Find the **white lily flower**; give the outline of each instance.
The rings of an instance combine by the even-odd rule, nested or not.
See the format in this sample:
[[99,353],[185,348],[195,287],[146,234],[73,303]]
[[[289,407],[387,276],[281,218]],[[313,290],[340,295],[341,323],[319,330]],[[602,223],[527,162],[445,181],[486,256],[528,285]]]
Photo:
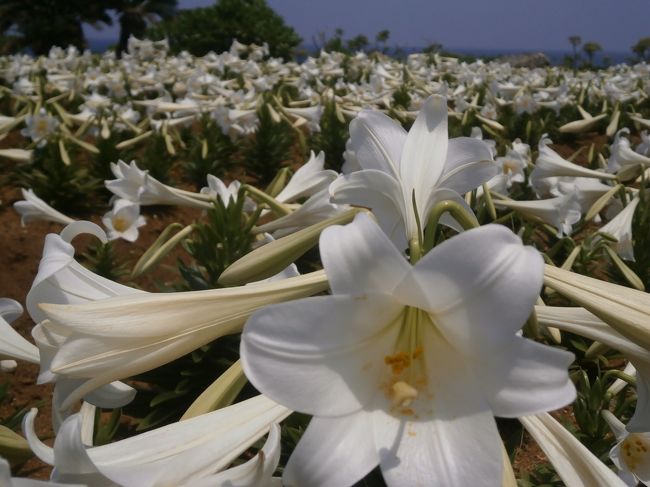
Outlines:
[[241,357],[246,376],[260,391],[294,409],[314,416],[286,467],[284,485],[335,486],[352,485],[378,464],[388,485],[437,485],[442,486],[499,485],[502,475],[501,442],[492,416],[514,417],[559,407],[572,401],[576,393],[566,371],[573,356],[515,335],[530,313],[541,286],[542,260],[535,250],[523,247],[520,240],[503,226],[491,225],[467,231],[434,248],[413,267],[367,214],[358,216],[352,224],[327,228],[320,239],[321,256],[333,294],[274,305],[253,314],[242,333]]
[[204,208],[210,208],[209,204],[188,196],[183,192],[172,187],[165,185],[149,175],[148,171],[140,170],[134,160],[128,165],[121,160],[116,164],[111,162],[111,170],[117,179],[105,181],[105,186],[118,197],[143,205],[174,205]]
[[610,452],[610,458],[615,465],[619,470],[619,475],[624,482],[629,486],[636,486],[639,481],[646,485],[650,482],[650,432],[641,432],[629,433],[624,424],[613,414],[608,410],[603,410],[602,415],[610,427],[616,438],[617,442]]
[[614,141],[611,146],[610,150],[611,154],[608,160],[608,172],[624,174],[626,170],[630,170],[636,167],[646,168],[650,167],[650,158],[637,152],[632,149],[630,142],[624,135],[629,134],[629,129],[623,128],[617,132]]
[[55,132],[60,122],[56,118],[49,116],[45,108],[41,108],[38,114],[29,115],[26,119],[26,128],[21,131],[22,135],[28,137],[40,147],[43,147],[47,142],[47,137]]
[[296,171],[288,183],[276,197],[277,200],[283,203],[289,203],[305,197],[311,196],[327,188],[331,182],[337,178],[337,173],[332,170],[324,170],[325,156],[323,150],[316,156],[312,150],[308,161]]
[[569,194],[548,199],[529,201],[522,201],[495,199],[493,204],[498,207],[503,207],[517,211],[526,216],[537,219],[556,228],[558,239],[563,235],[571,235],[573,225],[579,221],[581,217],[581,208],[576,194]]
[[611,470],[597,458],[568,431],[549,414],[544,413],[539,415],[519,418],[525,428],[544,452],[567,487],[626,487],[625,483]]
[[[24,433],[34,453],[43,461],[55,467],[52,476],[53,480],[65,482],[80,482],[97,487],[155,487],[163,485],[172,485],[182,487],[196,487],[201,485],[201,479],[219,479],[218,472],[226,468],[247,449],[270,430],[271,426],[287,417],[292,412],[261,395],[225,408],[166,426],[115,443],[89,448],[82,441],[80,414],[69,417],[61,428],[52,449],[41,443],[34,430],[35,409],[26,415],[23,424]],[[244,473],[243,479],[255,479],[255,473],[242,471],[251,469],[249,465],[238,474]],[[214,483],[208,485],[228,485],[229,475],[225,475],[224,484]],[[239,483],[232,485],[251,486],[264,485]],[[268,446],[274,450],[279,449],[277,444]],[[237,471],[231,477],[237,480]],[[264,474],[270,469],[267,463]]]
[[[605,179],[617,179],[614,175],[585,168],[562,158],[562,157],[548,146],[553,142],[543,135],[538,146],[539,154],[535,163],[535,167],[530,176],[530,184],[539,196],[549,196],[549,192],[544,190],[547,185],[545,179],[563,176]],[[551,190],[550,194],[556,195]]]
[[401,249],[405,249],[409,241],[419,238],[417,218],[424,227],[431,209],[440,200],[448,199],[455,193],[459,195],[472,190],[493,177],[497,171],[489,146],[477,139],[465,137],[448,140],[446,98],[434,94],[426,100],[416,120],[408,133],[395,121],[378,111],[364,110],[350,124],[350,146],[348,150],[354,153],[356,161],[362,169],[340,177],[330,185],[330,193],[334,203],[346,203],[372,209],[382,229]]
[[599,229],[598,233],[605,233],[612,236],[617,239],[614,249],[620,257],[627,260],[635,261],[633,245],[632,225],[635,211],[640,201],[639,197],[635,196],[629,204],[617,215],[605,225]]
[[146,225],[146,221],[144,217],[140,215],[140,205],[131,201],[120,198],[113,201],[113,209],[108,212],[102,217],[102,221],[108,232],[108,240],[114,240],[120,238],[130,242],[135,242],[139,235],[138,228]]
[[241,186],[240,182],[236,180],[233,181],[227,186],[216,176],[208,174],[207,179],[208,186],[201,189],[200,193],[208,195],[216,199],[219,197],[226,206],[237,201],[237,197]]
[[212,290],[170,293],[142,293],[119,296],[79,305],[40,304],[40,308],[49,319],[41,323],[38,328],[50,344],[56,345],[56,353],[50,362],[50,371],[67,378],[87,380],[68,396],[62,407],[66,408],[89,391],[115,380],[126,378],[162,365],[222,336],[239,332],[250,314],[259,308],[270,304],[312,295],[327,289],[327,280],[322,271],[279,281],[250,284],[245,286]]
[[66,225],[75,221],[71,218],[66,216],[50,206],[40,198],[30,189],[21,189],[24,200],[14,203],[14,209],[21,215],[21,223],[23,226],[32,221],[50,221]]
[[16,359],[38,364],[39,362],[39,355],[38,348],[20,335],[10,324],[23,313],[23,309],[19,302],[8,298],[0,298],[0,359],[5,360],[11,360]]

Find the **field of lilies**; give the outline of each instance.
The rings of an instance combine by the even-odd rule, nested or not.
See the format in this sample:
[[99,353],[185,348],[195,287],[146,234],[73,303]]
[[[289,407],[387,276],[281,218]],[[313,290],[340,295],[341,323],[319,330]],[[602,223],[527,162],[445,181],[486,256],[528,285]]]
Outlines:
[[47,57],[0,56],[0,225],[4,252],[0,264],[0,486],[307,486],[558,486],[613,487],[650,482],[650,368],[650,68],[646,63],[576,71],[558,67],[518,68],[497,61],[468,63],[436,54],[415,53],[400,61],[381,54],[323,52],[300,62],[271,58],[266,46],[233,44],[229,52],[199,57],[169,54],[167,43],[133,39],[122,58],[54,47]]

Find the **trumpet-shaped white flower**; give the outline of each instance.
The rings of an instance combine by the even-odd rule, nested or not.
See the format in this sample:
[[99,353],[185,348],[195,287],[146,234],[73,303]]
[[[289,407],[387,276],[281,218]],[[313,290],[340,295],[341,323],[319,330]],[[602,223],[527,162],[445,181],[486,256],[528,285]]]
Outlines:
[[367,215],[359,215],[351,225],[327,228],[320,239],[321,255],[333,295],[295,301],[268,307],[252,315],[242,334],[241,356],[246,375],[257,388],[288,407],[314,416],[285,470],[284,485],[335,486],[352,485],[378,464],[388,485],[488,486],[500,484],[503,466],[500,442],[493,415],[512,417],[557,408],[573,400],[575,393],[566,370],[573,356],[515,335],[530,313],[541,286],[542,260],[535,250],[521,246],[521,241],[505,227],[492,225],[462,233],[429,252],[413,267]]
[[613,143],[610,150],[611,154],[608,160],[607,172],[622,174],[624,177],[627,170],[632,170],[637,167],[641,167],[646,168],[650,167],[650,158],[632,149],[630,142],[625,135],[629,133],[629,129],[623,128],[617,132]]
[[[55,467],[51,477],[55,481],[84,483],[94,487],[156,487],[164,485],[187,487],[226,485],[255,487],[269,485],[279,451],[279,434],[276,428],[264,450],[272,454],[268,462],[263,459],[252,465],[241,465],[239,472],[222,471],[274,426],[292,412],[261,395],[225,408],[166,426],[118,442],[96,447],[88,447],[82,443],[82,418],[80,414],[69,417],[61,428],[52,449],[41,443],[34,430],[35,409],[26,415],[23,424],[24,433],[34,453],[43,461]],[[257,472],[250,467],[261,467],[263,471]],[[256,475],[263,480],[256,484]]]
[[50,206],[40,198],[30,189],[20,189],[24,199],[13,204],[14,208],[21,216],[21,223],[23,226],[32,221],[36,221],[41,220],[46,221],[50,221],[66,225],[75,221],[71,218],[66,216]]
[[146,224],[146,219],[140,215],[140,205],[124,199],[119,198],[113,202],[113,209],[105,214],[102,218],[102,222],[108,231],[108,239],[113,240],[121,238],[130,242],[135,242],[139,235],[138,229]]
[[335,180],[338,175],[334,170],[324,170],[325,155],[322,150],[317,156],[311,150],[310,157],[306,163],[298,169],[287,184],[275,198],[282,203],[288,203],[306,197],[311,196],[327,188],[331,182]]
[[527,201],[501,200],[494,200],[495,207],[503,207],[517,211],[526,216],[537,219],[556,228],[558,238],[562,236],[571,234],[573,225],[579,221],[581,217],[581,208],[576,194],[568,194],[553,198],[541,200]]
[[608,179],[615,179],[614,175],[585,168],[564,159],[548,146],[553,142],[545,136],[542,136],[538,146],[539,154],[535,163],[535,167],[530,176],[530,182],[532,187],[540,197],[558,196],[558,192],[554,190],[557,183],[554,178],[563,176]]
[[201,291],[169,293],[142,293],[118,296],[78,305],[41,304],[40,308],[49,317],[37,327],[41,336],[38,347],[53,347],[56,351],[49,361],[50,372],[70,379],[84,379],[77,390],[71,391],[62,407],[67,408],[86,393],[115,380],[126,378],[162,365],[222,336],[239,332],[250,314],[261,307],[274,303],[312,295],[327,289],[327,281],[322,271],[278,281],[255,283],[240,287]]
[[11,360],[16,359],[38,364],[39,362],[39,355],[37,347],[30,343],[17,332],[10,324],[22,314],[23,309],[19,302],[8,298],[0,298],[0,360]]
[[616,438],[617,442],[611,450],[610,455],[611,460],[619,470],[619,475],[628,486],[636,486],[639,481],[646,485],[650,482],[650,432],[643,432],[629,433],[622,422],[613,414],[608,410],[603,410],[602,414]]
[[545,413],[534,416],[520,418],[521,422],[529,433],[535,440],[551,462],[560,477],[568,487],[625,487],[626,485],[611,469],[604,464],[549,414]]
[[210,208],[209,204],[189,196],[182,191],[164,184],[149,175],[148,171],[139,169],[134,160],[128,165],[121,160],[116,164],[111,162],[111,170],[117,179],[105,181],[105,187],[118,197],[143,205],[174,205],[204,208]]
[[416,120],[408,133],[396,122],[378,111],[364,110],[350,123],[350,144],[347,148],[361,169],[341,177],[330,185],[330,193],[334,203],[346,203],[372,209],[382,230],[403,250],[411,240],[419,238],[417,221],[424,225],[431,209],[438,201],[450,198],[450,193],[462,194],[475,188],[495,175],[497,171],[490,149],[483,141],[467,137],[448,140],[446,98],[434,94],[426,100]]
[[633,221],[634,213],[641,199],[637,195],[623,210],[604,226],[600,228],[599,233],[605,233],[610,235],[617,239],[615,246],[615,250],[621,258],[632,261],[635,261],[633,245],[632,225]]

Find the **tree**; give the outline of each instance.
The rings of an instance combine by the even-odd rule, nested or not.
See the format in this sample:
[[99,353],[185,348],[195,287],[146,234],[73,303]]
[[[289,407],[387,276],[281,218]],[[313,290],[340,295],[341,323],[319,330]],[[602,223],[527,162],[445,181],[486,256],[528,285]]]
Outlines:
[[33,53],[37,55],[45,54],[55,45],[65,47],[72,45],[82,50],[87,46],[82,28],[82,23],[90,23],[96,25],[103,23],[110,25],[112,20],[106,11],[110,8],[110,0],[89,1],[83,0],[0,0],[0,29],[14,49],[31,49]]
[[368,37],[362,34],[360,34],[347,41],[348,49],[353,52],[358,51],[364,51],[369,44]]
[[378,32],[375,37],[376,47],[377,50],[381,50],[379,48],[380,43],[382,47],[381,51],[385,53],[387,50],[387,45],[386,47],[387,42],[390,37],[390,31],[386,29],[385,29]]
[[639,40],[631,49],[637,56],[640,61],[650,61],[650,37],[644,37]]
[[602,47],[598,43],[590,41],[591,42],[586,42],[583,46],[583,50],[587,56],[589,60],[589,64],[593,67],[594,56],[597,51],[602,51]]
[[578,46],[582,43],[582,40],[580,36],[574,35],[568,38],[569,41],[572,46],[573,50],[573,69],[577,69],[578,58],[578,54],[577,50]]
[[244,44],[259,44],[268,43],[271,56],[290,58],[293,50],[302,41],[297,33],[263,0],[221,0],[213,6],[188,10],[181,10],[173,18],[159,23],[148,31],[149,36],[155,39],[161,39],[165,37],[169,40],[171,51],[176,52],[186,50],[195,55],[201,56],[211,51],[221,52],[229,49],[234,39]]
[[128,39],[132,35],[138,38],[144,37],[148,26],[160,19],[167,19],[172,17],[176,11],[177,0],[113,0],[112,6],[117,12],[120,25],[120,33],[117,51],[118,56],[127,49]]

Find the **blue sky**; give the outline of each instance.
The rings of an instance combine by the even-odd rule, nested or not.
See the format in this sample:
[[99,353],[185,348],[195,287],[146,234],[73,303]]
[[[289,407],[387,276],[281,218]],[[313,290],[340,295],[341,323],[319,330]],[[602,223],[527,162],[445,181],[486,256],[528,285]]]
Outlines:
[[[307,44],[321,31],[331,35],[337,27],[342,27],[346,38],[361,33],[372,39],[379,30],[388,29],[392,33],[389,43],[404,46],[425,46],[432,42],[437,42],[448,48],[542,50],[570,50],[567,38],[571,35],[579,35],[583,39],[597,42],[608,52],[629,52],[630,48],[639,38],[650,35],[650,2],[646,0],[433,0],[410,0],[392,1],[370,0],[266,0],[295,29]],[[94,38],[117,38],[117,28],[109,27],[97,32],[88,27],[87,36]],[[179,8],[189,8],[213,4],[215,0],[179,0]]]

